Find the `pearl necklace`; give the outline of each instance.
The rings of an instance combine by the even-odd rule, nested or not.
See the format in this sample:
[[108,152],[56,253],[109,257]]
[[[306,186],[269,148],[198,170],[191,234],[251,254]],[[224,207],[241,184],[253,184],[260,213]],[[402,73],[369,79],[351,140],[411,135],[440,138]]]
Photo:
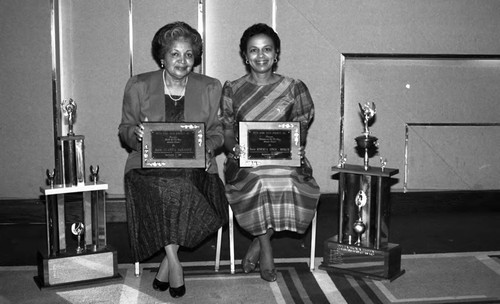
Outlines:
[[[165,93],[176,103],[184,97],[185,93],[186,85],[184,87],[182,91],[180,96],[177,98],[173,98],[168,87],[166,83],[165,72],[165,70],[163,74],[164,89]],[[187,77],[185,83],[187,84]]]

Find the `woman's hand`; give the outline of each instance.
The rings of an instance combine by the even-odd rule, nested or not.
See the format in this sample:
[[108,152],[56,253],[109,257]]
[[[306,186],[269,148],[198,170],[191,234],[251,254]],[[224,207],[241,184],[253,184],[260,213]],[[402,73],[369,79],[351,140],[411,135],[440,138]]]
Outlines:
[[305,156],[305,146],[300,146],[298,153],[299,156],[301,160],[301,163],[303,163],[303,160]]
[[233,158],[235,159],[239,159],[241,152],[241,148],[239,144],[235,144],[235,145],[232,149]]
[[205,155],[206,162],[205,171],[208,171],[212,164],[213,159],[213,155],[211,150],[209,149],[207,149],[206,152],[206,157]]
[[135,134],[138,141],[141,142],[144,135],[144,127],[142,123],[139,123],[138,125],[134,127],[134,134]]
[[[138,141],[141,142],[144,135],[144,127],[142,123],[139,123],[138,125],[134,127],[134,133],[136,136]],[[148,120],[146,116],[144,122],[148,122]]]

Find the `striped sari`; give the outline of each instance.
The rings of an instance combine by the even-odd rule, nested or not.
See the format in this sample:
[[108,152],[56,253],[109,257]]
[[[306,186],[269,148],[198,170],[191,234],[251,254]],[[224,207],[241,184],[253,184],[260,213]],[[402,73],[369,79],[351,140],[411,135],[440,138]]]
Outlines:
[[[286,230],[301,233],[305,232],[313,219],[320,193],[319,187],[312,175],[312,170],[308,160],[304,158],[302,166],[297,168],[293,167],[269,165],[252,168],[239,168],[236,160],[229,157],[225,165],[226,189],[226,195],[239,225],[254,236],[265,234],[270,227],[277,232]],[[286,77],[280,75],[280,81],[267,85],[256,85],[249,82],[243,77],[237,80],[225,82],[221,107],[221,121],[226,129],[232,129],[238,137],[238,121],[296,121],[301,123],[301,145],[305,146],[308,128],[314,114],[314,106],[308,90],[303,82]]]

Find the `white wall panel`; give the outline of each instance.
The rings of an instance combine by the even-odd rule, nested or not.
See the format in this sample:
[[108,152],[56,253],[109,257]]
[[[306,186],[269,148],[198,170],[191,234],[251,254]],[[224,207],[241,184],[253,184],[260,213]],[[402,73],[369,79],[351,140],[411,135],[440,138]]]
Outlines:
[[242,76],[246,73],[244,64],[239,54],[239,47],[240,39],[245,29],[254,24],[262,22],[271,25],[272,19],[272,0],[226,0],[228,1],[206,0],[206,74],[218,79],[223,83],[227,80],[233,80]]
[[74,129],[75,134],[85,136],[85,158],[87,181],[90,174],[89,165],[100,166],[100,180],[109,183],[109,194],[123,193],[122,175],[126,154],[121,147],[117,134],[121,116],[121,105],[124,85],[129,76],[128,27],[128,1],[62,1],[62,60],[63,77],[62,99],[72,98],[77,104],[77,113]]
[[40,194],[39,188],[45,185],[46,169],[54,169],[54,146],[51,80],[50,9],[50,1],[30,0],[1,0],[0,5],[0,43],[1,47],[0,66],[0,100],[1,104],[0,117],[0,128],[2,143],[0,150],[0,165],[2,177],[0,181],[0,198],[37,198]]
[[314,26],[314,22],[308,18],[312,16],[303,14],[303,4],[283,1],[277,1],[277,20],[276,30],[280,36],[282,47],[279,64],[278,73],[301,80],[308,86],[315,105],[315,119],[309,131],[306,155],[313,165],[314,175],[320,186],[322,191],[334,188],[335,182],[329,177],[333,174],[330,167],[338,161],[338,134],[340,117],[338,108],[332,107],[338,98],[339,90],[339,77],[340,57],[335,44],[330,43],[320,30]]

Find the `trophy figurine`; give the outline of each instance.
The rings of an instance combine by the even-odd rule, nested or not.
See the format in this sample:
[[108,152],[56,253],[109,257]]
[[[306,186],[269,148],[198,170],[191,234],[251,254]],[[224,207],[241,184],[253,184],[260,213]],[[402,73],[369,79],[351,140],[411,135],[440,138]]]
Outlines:
[[83,253],[84,249],[85,248],[81,246],[81,235],[83,234],[84,228],[84,224],[80,222],[78,223],[73,223],[71,227],[71,230],[73,234],[77,236],[77,246],[76,253],[79,254]]
[[377,146],[377,142],[378,138],[370,135],[369,127],[369,123],[376,113],[375,104],[367,102],[363,105],[359,104],[359,105],[363,119],[364,126],[364,130],[363,135],[355,138],[357,145],[358,149],[361,149],[364,153],[364,166],[365,172],[369,167],[369,152]]
[[56,170],[49,171],[51,170],[47,169],[46,172],[48,183],[51,189],[55,188],[54,187],[55,171]]
[[68,117],[68,136],[72,136],[75,135],[73,131],[73,126],[76,114],[76,110],[77,108],[76,104],[73,99],[69,98],[71,99],[64,100],[61,105],[62,113],[63,111],[64,116]]
[[92,177],[92,180],[94,184],[97,184],[98,179],[99,167],[98,165],[95,167],[91,165],[90,168],[91,173]]
[[357,195],[355,201],[356,206],[357,204],[358,210],[358,214],[359,218],[355,222],[353,226],[354,231],[358,234],[358,239],[356,243],[354,243],[358,246],[361,246],[361,236],[366,230],[366,226],[363,221],[362,216],[362,207],[366,205],[367,201],[367,197],[366,193],[362,190],[360,190]]
[[387,164],[387,160],[386,158],[380,157],[381,170],[383,173]]
[[347,154],[341,153],[339,157],[339,159],[337,167],[340,168],[344,168],[347,161]]

